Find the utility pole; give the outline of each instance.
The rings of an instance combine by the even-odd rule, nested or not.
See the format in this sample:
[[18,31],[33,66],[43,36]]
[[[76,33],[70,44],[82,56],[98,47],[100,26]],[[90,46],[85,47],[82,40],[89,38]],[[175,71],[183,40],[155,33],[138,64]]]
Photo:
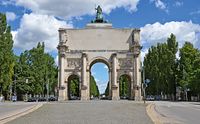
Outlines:
[[143,95],[144,105],[146,102],[146,91],[144,90],[146,90],[145,77],[145,69],[143,65]]
[[[28,91],[26,91],[26,101],[28,101]],[[28,78],[26,78],[25,82],[27,85],[29,81]]]
[[47,92],[47,102],[49,98],[49,80],[48,78],[46,86]]

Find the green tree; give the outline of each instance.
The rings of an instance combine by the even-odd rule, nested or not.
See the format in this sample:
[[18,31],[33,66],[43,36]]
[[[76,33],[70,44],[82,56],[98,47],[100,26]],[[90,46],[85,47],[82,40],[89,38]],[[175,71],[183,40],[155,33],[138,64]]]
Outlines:
[[105,93],[105,96],[109,96],[109,83],[108,81],[105,91],[104,95]]
[[69,83],[71,83],[68,85],[70,85],[69,89],[70,87],[70,94],[73,96],[79,96],[79,79],[76,75],[74,78],[73,76],[73,80],[72,78]]
[[[57,66],[55,65],[54,58],[49,55],[49,54],[44,52],[45,45],[43,44],[45,43],[38,43],[37,47],[32,49],[28,51],[27,50],[22,53],[16,60],[16,64],[15,68],[17,76],[17,92],[19,97],[25,93],[28,93],[34,95],[41,95],[45,96],[47,94],[47,90],[50,94],[54,94],[55,96],[55,90],[54,90],[57,85]],[[28,82],[24,82],[26,81],[27,78],[28,80]]]
[[200,100],[200,52],[198,49],[198,54],[193,63],[194,63],[193,66],[193,70],[190,74],[189,87],[192,92],[193,97],[194,96],[198,96],[198,100]]
[[198,54],[198,50],[194,48],[193,44],[189,43],[191,42],[186,42],[182,48],[180,50],[180,57],[179,64],[180,74],[179,76],[180,80],[179,82],[180,86],[184,87],[189,85],[188,83],[189,81],[189,77],[190,79],[189,75],[193,70],[194,61]]
[[91,74],[90,79],[90,96],[98,97],[100,95],[98,87],[95,80],[93,76]]
[[0,95],[3,94],[4,96],[8,96],[9,92],[9,86],[11,86],[13,74],[14,73],[13,69],[14,65],[14,55],[12,50],[13,46],[13,42],[12,37],[11,30],[10,26],[7,25],[6,19],[6,15],[0,13]]
[[177,64],[176,55],[178,48],[178,43],[177,43],[175,35],[171,34],[169,38],[167,39],[167,43],[158,43],[157,46],[152,46],[149,50],[148,54],[145,56],[144,61],[145,74],[146,78],[150,79],[151,81],[148,88],[147,89],[147,93],[154,95],[159,95],[163,94],[168,95],[171,99],[174,98],[175,91],[176,85],[176,78]]
[[180,49],[180,55],[179,66],[178,79],[178,83],[180,87],[181,87],[183,91],[189,88],[191,88],[194,93],[198,93],[199,88],[198,86],[199,82],[198,84],[199,77],[198,75],[199,73],[199,69],[200,67],[198,63],[199,61],[200,63],[199,58],[199,50],[195,48],[194,48],[193,44],[189,42],[185,42],[184,46]]
[[123,75],[120,77],[119,88],[120,96],[123,97],[129,97],[130,93],[129,95],[128,89],[129,85],[130,81],[129,83],[130,80],[129,80],[127,75]]

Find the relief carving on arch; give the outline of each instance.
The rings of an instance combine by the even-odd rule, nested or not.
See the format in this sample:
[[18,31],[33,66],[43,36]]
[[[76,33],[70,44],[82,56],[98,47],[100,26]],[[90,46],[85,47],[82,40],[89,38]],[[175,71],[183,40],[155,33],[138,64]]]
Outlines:
[[60,41],[61,43],[65,43],[69,40],[68,39],[67,31],[61,31],[60,34]]
[[118,59],[119,64],[120,68],[129,68],[133,67],[133,60],[130,58],[121,58],[123,59]]
[[82,64],[82,63],[81,59],[77,58],[68,58],[67,61],[67,68],[80,68]]

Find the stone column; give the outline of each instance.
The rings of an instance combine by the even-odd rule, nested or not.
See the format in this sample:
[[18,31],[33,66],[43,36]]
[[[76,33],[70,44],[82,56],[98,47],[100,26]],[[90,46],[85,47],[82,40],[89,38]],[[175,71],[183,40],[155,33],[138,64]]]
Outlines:
[[87,66],[87,56],[84,52],[82,55],[82,71],[81,76],[82,74],[82,79],[81,94],[81,100],[88,100],[88,91],[87,93],[88,88],[87,79],[86,81],[87,77],[87,70],[86,72]]
[[112,79],[111,70],[109,68],[109,99],[112,99]]
[[140,63],[140,51],[141,45],[140,47],[139,43],[136,42],[134,45],[133,51],[134,55],[134,61],[133,65],[134,63],[133,67],[134,65],[133,73],[134,77],[133,75],[134,79],[134,86],[133,84],[134,88],[133,86],[134,90],[134,97],[135,101],[140,101],[142,99],[141,94],[141,77],[140,66],[141,68]]
[[117,62],[118,64],[117,59],[117,54],[113,54],[112,57],[112,61],[113,59],[112,64],[112,100],[119,100],[119,86],[117,84]]
[[[129,72],[130,77],[131,75],[131,79],[130,82],[131,80],[130,85],[130,100],[132,100],[136,97],[133,96],[135,96],[134,85],[134,76],[133,72]],[[133,67],[134,69],[134,66]]]
[[63,45],[59,45],[58,47],[59,53],[59,83],[58,81],[59,85],[59,95],[58,100],[61,101],[68,100],[68,96],[67,93],[68,95],[67,88],[68,88],[66,83],[65,82],[65,63],[66,65],[65,60],[66,54],[65,52],[67,48],[67,47]]
[[135,100],[138,101],[138,94],[139,96],[137,86],[138,86],[137,77],[137,56],[134,55],[134,64],[133,62],[134,66],[133,64],[134,69],[133,72],[134,70],[133,75],[134,79],[133,88],[132,95],[135,95],[133,96],[131,97],[133,98],[134,97]]
[[112,75],[113,80],[113,84],[115,87],[117,83],[116,78],[116,72],[117,74],[116,69],[116,60],[117,62],[116,54],[114,54],[113,57],[112,70],[113,74],[112,72],[113,76]]

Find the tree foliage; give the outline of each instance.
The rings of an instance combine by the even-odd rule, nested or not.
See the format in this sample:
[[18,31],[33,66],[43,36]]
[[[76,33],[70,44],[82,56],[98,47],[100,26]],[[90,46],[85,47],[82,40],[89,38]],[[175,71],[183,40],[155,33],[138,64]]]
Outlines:
[[151,82],[147,88],[147,92],[148,94],[157,95],[166,95],[171,96],[176,93],[176,87],[180,87],[183,93],[190,91],[192,95],[196,96],[196,95],[200,97],[200,64],[200,52],[198,49],[194,48],[193,44],[189,42],[185,42],[185,43],[182,48],[179,49],[179,58],[176,58],[176,54],[178,50],[178,44],[174,35],[172,33],[171,36],[168,38],[166,43],[158,43],[157,46],[152,46],[149,50],[148,54],[145,56],[144,61],[145,74],[146,78],[150,79],[152,81]]
[[107,96],[108,98],[109,94],[109,82],[108,82],[104,93],[106,97]]
[[121,97],[129,97],[130,93],[129,92],[129,87],[130,81],[128,76],[127,75],[123,75],[120,77],[119,88],[119,92]]
[[78,76],[74,75],[71,76],[73,76],[72,79],[69,80],[69,84],[70,94],[70,98],[71,96],[75,96],[79,97],[79,80]]
[[157,46],[152,46],[149,50],[148,54],[145,56],[144,61],[145,74],[146,78],[150,79],[152,81],[147,89],[148,93],[151,94],[155,95],[164,94],[174,96],[172,95],[176,93],[175,92],[176,74],[177,66],[176,54],[178,50],[178,43],[177,43],[175,35],[171,34],[166,43],[158,43]]
[[13,73],[14,61],[14,55],[12,50],[13,46],[13,42],[12,37],[11,30],[10,26],[7,25],[6,19],[6,15],[0,13],[0,95],[3,94],[4,96],[8,96],[9,92],[9,87],[12,82]]
[[98,97],[100,95],[98,87],[95,80],[93,76],[91,74],[90,79],[90,96]]
[[[51,94],[55,94],[55,88],[57,84],[57,66],[55,65],[54,58],[49,55],[49,54],[44,52],[45,45],[43,44],[45,43],[38,43],[37,47],[32,49],[28,51],[28,50],[25,51],[18,57],[16,59],[15,71],[17,80],[16,86],[18,95],[22,94],[27,93],[35,95],[40,95],[45,96],[46,93],[47,95],[47,89],[48,87]],[[28,82],[25,81],[28,80]]]

